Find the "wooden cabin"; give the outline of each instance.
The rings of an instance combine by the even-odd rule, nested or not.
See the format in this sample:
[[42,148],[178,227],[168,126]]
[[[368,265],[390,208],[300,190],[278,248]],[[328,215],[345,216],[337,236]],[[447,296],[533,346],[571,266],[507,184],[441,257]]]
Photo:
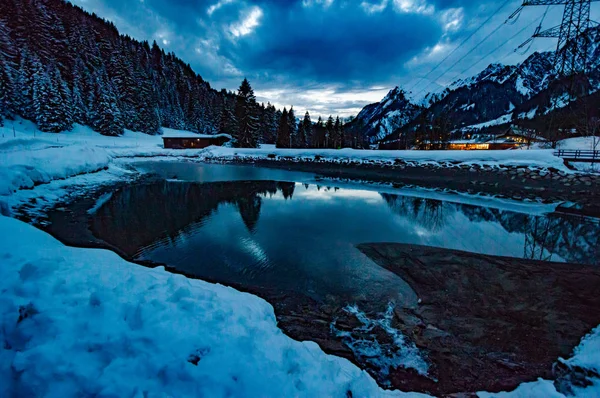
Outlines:
[[173,149],[201,149],[212,145],[219,146],[231,141],[231,136],[224,134],[220,134],[216,135],[204,135],[181,137],[162,137],[164,148]]

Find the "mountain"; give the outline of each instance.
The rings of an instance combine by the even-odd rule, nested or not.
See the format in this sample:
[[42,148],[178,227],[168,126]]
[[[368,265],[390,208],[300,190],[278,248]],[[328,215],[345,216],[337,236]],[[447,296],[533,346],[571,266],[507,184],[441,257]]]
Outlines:
[[[506,125],[518,120],[537,120],[566,105],[570,101],[565,97],[570,82],[557,80],[554,71],[555,52],[535,52],[518,65],[506,65],[494,63],[476,75],[455,81],[445,89],[424,96],[430,102],[423,108],[418,106],[424,102],[407,99],[401,88],[396,87],[380,102],[368,105],[357,116],[355,123],[366,126],[364,133],[371,141],[382,140],[382,136],[387,133],[383,140],[396,140],[401,135],[415,130],[418,123],[416,119],[422,109],[426,109],[428,115],[431,119],[442,116],[448,120],[453,131],[471,131]],[[595,27],[588,30],[589,46],[589,82],[580,84],[583,88],[587,83],[590,94],[600,89],[600,27]]]
[[382,101],[365,106],[357,116],[354,123],[360,126],[369,143],[377,142],[390,134],[398,128],[403,126],[415,118],[420,112],[422,108],[411,101],[403,90],[397,87],[390,91]]

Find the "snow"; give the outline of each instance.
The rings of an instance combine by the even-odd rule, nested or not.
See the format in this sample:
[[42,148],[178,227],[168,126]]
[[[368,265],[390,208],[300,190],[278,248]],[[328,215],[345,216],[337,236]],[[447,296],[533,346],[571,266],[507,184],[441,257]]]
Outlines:
[[520,119],[533,119],[536,115],[538,108],[539,107],[534,107],[529,111],[525,113],[525,112],[519,114],[518,117]]
[[58,179],[62,179],[85,173],[95,172],[107,167],[111,158],[106,151],[100,148],[87,146],[80,146],[58,147],[46,146],[46,147],[28,150],[7,150],[0,152],[0,162],[4,166],[0,170],[0,195],[7,195],[19,189],[32,188],[36,185]]
[[128,263],[110,251],[66,247],[45,233],[14,219],[0,216],[0,257],[3,265],[0,269],[0,339],[0,396],[32,396],[65,397],[81,395],[116,396],[266,396],[345,396],[349,390],[355,396],[424,396],[420,394],[382,391],[370,376],[344,359],[325,355],[315,343],[293,341],[277,328],[273,308],[260,298],[225,287],[168,273],[162,267],[151,269]]
[[589,137],[575,137],[562,140],[557,144],[558,149],[573,150],[600,150],[600,136],[595,137],[591,136]]
[[180,137],[203,138],[213,138],[220,137],[225,138],[232,139],[232,136],[228,134],[200,134],[188,131],[183,130],[179,130],[168,128],[162,128],[162,133],[161,137]]
[[519,75],[516,80],[515,85],[517,91],[522,95],[528,98],[529,98],[530,94],[531,94],[532,90],[524,85],[525,80],[523,76]]
[[466,103],[460,107],[458,108],[463,111],[467,111],[471,110],[475,108],[475,103]]
[[474,164],[494,166],[527,166],[543,168],[553,167],[566,172],[570,172],[561,159],[554,156],[552,150],[507,151],[503,150],[459,151],[434,150],[428,151],[406,150],[355,150],[346,148],[338,150],[332,149],[247,149],[216,147],[210,147],[206,154],[206,158],[268,158],[268,155],[275,155],[281,157],[289,157],[295,159],[313,159],[318,156],[331,161],[342,162],[352,161],[366,163],[375,161],[393,163],[396,159],[419,164],[431,164],[438,165],[444,163],[455,162],[459,165],[470,165]]
[[[362,325],[351,332],[338,330],[335,325],[335,320],[331,326],[332,331],[350,348],[361,362],[365,362],[376,368],[380,375],[387,377],[392,368],[402,367],[413,369],[420,375],[427,376],[429,366],[414,343],[407,341],[402,332],[392,327],[392,320],[394,316],[394,304],[389,303],[385,313],[381,314],[381,318],[372,319],[363,312],[355,305],[350,305],[344,308],[346,312],[355,316]],[[376,334],[371,332],[378,328],[383,330],[393,344],[378,341]]]
[[509,123],[512,119],[512,113],[510,113],[499,117],[499,118],[488,121],[482,123],[466,126],[461,129],[463,130],[478,130],[486,127],[504,124]]

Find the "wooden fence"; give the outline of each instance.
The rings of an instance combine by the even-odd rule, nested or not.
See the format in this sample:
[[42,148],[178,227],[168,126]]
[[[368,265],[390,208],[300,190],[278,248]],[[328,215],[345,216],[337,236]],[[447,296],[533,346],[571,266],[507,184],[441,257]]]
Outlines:
[[592,162],[590,163],[600,162],[600,150],[558,150],[554,152],[554,155],[562,158],[567,161],[576,162]]

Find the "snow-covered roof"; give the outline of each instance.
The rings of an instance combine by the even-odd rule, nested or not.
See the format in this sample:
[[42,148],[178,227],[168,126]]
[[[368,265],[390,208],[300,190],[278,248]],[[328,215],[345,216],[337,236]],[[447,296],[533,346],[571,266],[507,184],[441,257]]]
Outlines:
[[225,138],[231,141],[232,137],[230,135],[226,134],[216,134],[212,135],[208,134],[199,134],[193,133],[193,135],[172,135],[167,136],[163,135],[162,139],[204,139]]
[[162,137],[165,138],[214,138],[218,137],[227,138],[231,140],[233,138],[227,134],[213,134],[215,135],[207,134],[201,134],[185,130],[181,130],[168,128],[162,128]]

